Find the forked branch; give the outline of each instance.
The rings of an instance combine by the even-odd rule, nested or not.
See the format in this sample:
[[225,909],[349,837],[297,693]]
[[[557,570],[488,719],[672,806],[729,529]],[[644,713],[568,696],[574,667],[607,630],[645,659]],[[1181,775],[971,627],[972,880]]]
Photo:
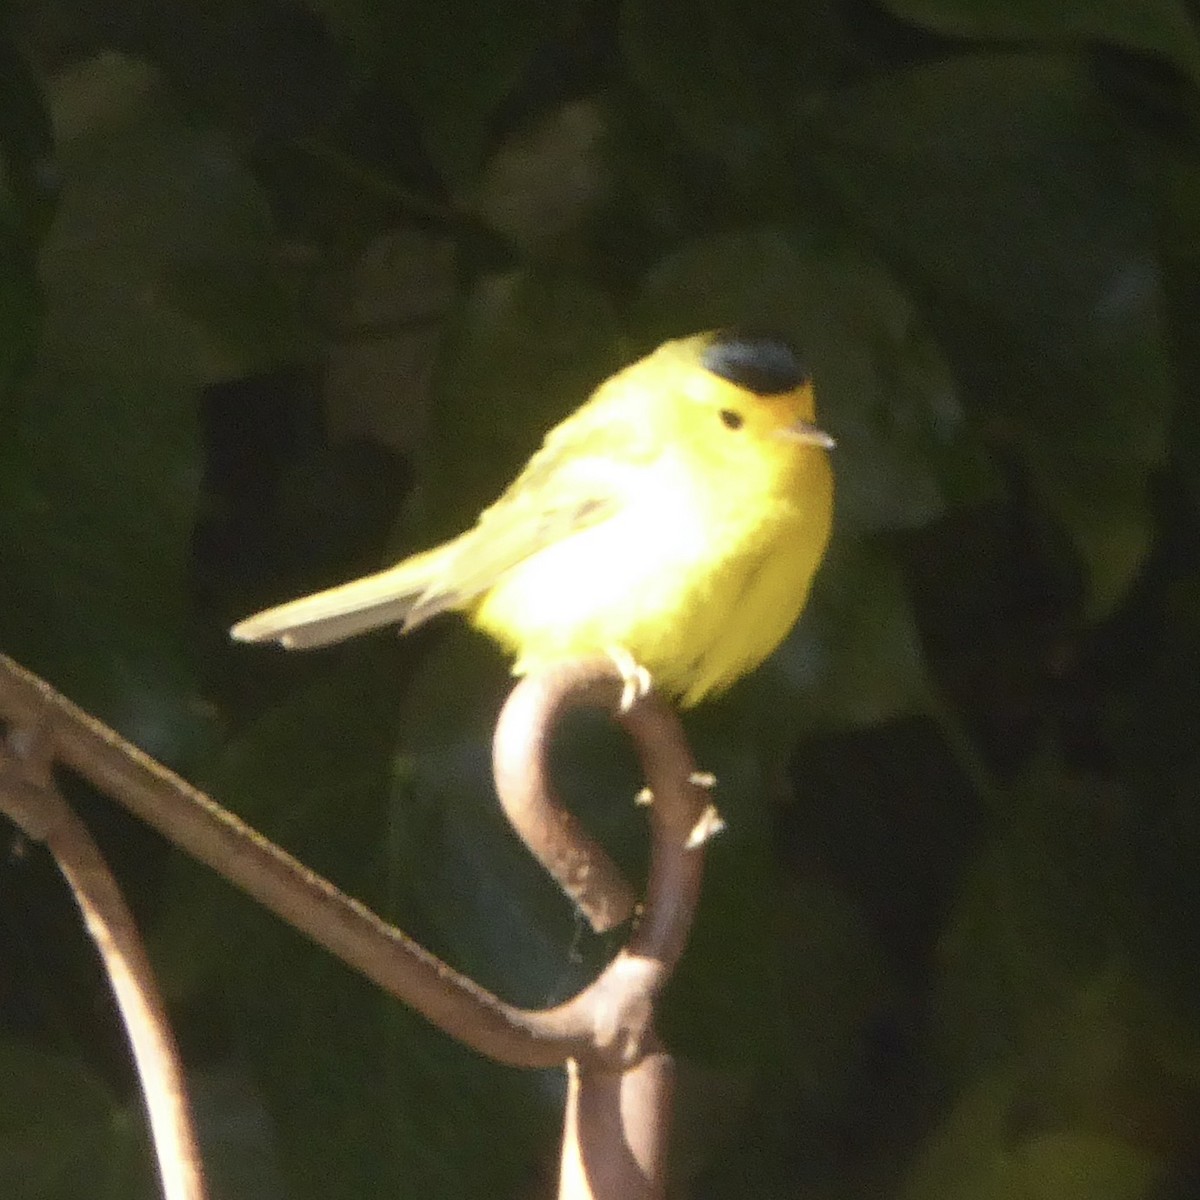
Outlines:
[[[532,1068],[572,1063],[562,1177],[563,1196],[650,1197],[661,1191],[672,1069],[652,1030],[655,1001],[684,947],[699,892],[704,842],[719,825],[704,776],[698,775],[676,714],[653,693],[617,717],[636,746],[651,797],[652,855],[647,897],[629,942],[595,981],[575,997],[549,1010],[529,1011],[509,1005],[455,971],[79,708],[4,656],[0,656],[0,713],[15,738],[36,739],[42,775],[51,761],[80,774],[171,840],[460,1041],[499,1061]],[[553,728],[567,708],[587,703],[616,710],[622,681],[608,659],[566,662],[517,684],[498,722],[494,749],[497,785],[514,828],[599,929],[617,925],[632,909],[632,893],[605,853],[560,804],[549,786],[546,754]],[[16,799],[46,784],[23,773],[21,756],[8,754],[8,794]],[[22,809],[25,828],[54,847],[37,817]]]

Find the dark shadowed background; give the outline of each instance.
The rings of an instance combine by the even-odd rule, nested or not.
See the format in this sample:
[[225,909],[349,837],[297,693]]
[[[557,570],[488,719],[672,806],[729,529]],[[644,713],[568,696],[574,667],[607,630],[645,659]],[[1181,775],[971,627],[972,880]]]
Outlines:
[[[569,995],[616,946],[585,931],[505,830],[490,791],[486,745],[507,677],[494,648],[451,619],[402,642],[387,632],[305,657],[228,643],[227,624],[255,608],[362,572],[464,525],[596,381],[662,339],[737,320],[771,325],[795,338],[814,369],[823,423],[838,438],[836,538],[802,623],[767,667],[687,720],[730,827],[714,847],[701,918],[662,1022],[683,1063],[675,1173],[679,1196],[811,1200],[1184,1200],[1200,1191],[1200,7],[1188,0],[580,0],[562,4],[492,0],[11,0],[0,23],[0,647],[491,988],[528,1005]],[[457,1047],[78,784],[70,790],[109,851],[147,933],[191,1071],[217,1197],[227,1200],[536,1197],[553,1184],[560,1079],[496,1067]],[[6,827],[0,839],[0,1195],[11,1200],[134,1200],[155,1195],[138,1097],[105,983],[53,866]],[[599,721],[579,721],[560,746],[565,787],[634,873],[645,832],[627,756]]]

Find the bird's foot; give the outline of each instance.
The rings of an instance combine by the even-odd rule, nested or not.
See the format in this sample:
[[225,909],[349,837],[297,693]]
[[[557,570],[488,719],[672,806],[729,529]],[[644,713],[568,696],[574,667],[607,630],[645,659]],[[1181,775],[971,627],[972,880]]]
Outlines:
[[632,654],[623,647],[614,645],[607,648],[607,654],[616,666],[623,680],[623,686],[619,704],[619,712],[623,714],[629,712],[633,706],[652,690],[653,680],[648,670],[636,661]]

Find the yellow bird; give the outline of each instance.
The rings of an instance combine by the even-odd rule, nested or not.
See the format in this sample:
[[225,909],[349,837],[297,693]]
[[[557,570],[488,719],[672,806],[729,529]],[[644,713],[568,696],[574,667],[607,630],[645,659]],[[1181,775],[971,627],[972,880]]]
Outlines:
[[761,663],[785,637],[800,613],[828,541],[832,514],[831,438],[814,425],[814,395],[809,375],[792,349],[776,336],[722,330],[671,341],[602,383],[585,403],[550,432],[519,476],[466,533],[378,573],[270,609],[236,624],[230,633],[241,642],[276,641],[289,648],[320,646],[394,622],[406,632],[445,610],[459,611],[514,655],[517,675],[567,657],[604,652],[615,659],[627,682],[626,703],[651,683],[688,706],[725,688]]

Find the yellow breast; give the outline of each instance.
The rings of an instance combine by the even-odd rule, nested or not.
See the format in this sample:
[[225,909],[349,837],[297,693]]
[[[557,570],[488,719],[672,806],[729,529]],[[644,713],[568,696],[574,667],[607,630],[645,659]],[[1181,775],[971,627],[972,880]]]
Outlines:
[[515,653],[519,674],[561,657],[622,649],[648,670],[658,687],[689,705],[727,686],[760,663],[777,646],[797,619],[828,538],[832,482],[826,454],[804,449],[801,472],[765,473],[720,486],[687,455],[667,455],[642,472],[637,489],[612,517],[542,549],[498,581],[475,607],[471,620]]

